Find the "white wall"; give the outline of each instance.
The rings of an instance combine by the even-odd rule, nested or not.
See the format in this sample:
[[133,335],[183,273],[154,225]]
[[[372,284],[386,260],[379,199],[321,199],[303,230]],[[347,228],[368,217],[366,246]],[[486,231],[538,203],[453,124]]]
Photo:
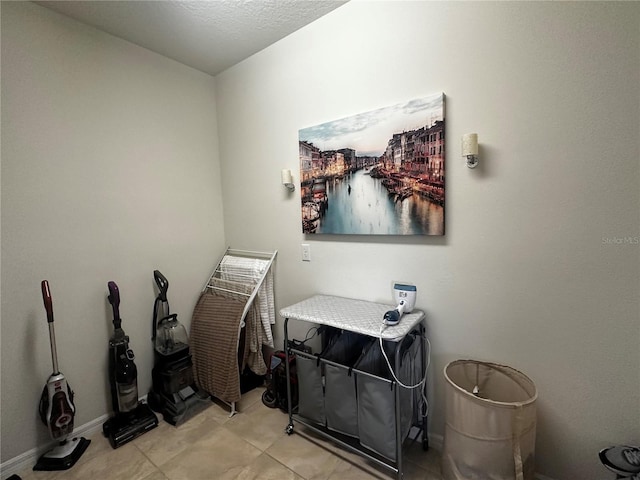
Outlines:
[[77,427],[111,412],[107,375],[108,338],[113,334],[112,316],[107,299],[107,281],[114,280],[120,288],[123,328],[130,337],[138,369],[139,395],[145,395],[151,385],[152,347],[150,342],[152,309],[156,294],[152,271],[158,268],[168,279],[171,308],[188,327],[198,292],[224,248],[214,82],[209,76],[85,26],[29,2],[2,2],[2,398],[2,462],[51,441],[36,412],[40,393],[52,368],[47,325],[39,282],[48,278],[52,293],[60,368],[76,392]]
[[[238,247],[279,249],[276,283],[278,309],[318,292],[391,303],[390,284],[395,278],[413,282],[418,286],[418,306],[427,312],[429,333],[433,348],[430,390],[432,410],[430,429],[435,439],[444,432],[443,367],[453,359],[471,357],[507,364],[526,372],[538,385],[537,472],[556,479],[598,479],[608,475],[597,459],[598,449],[618,442],[640,443],[640,245],[640,100],[640,7],[637,3],[555,2],[362,2],[355,0],[215,78],[227,243]],[[281,168],[298,168],[297,132],[301,128],[437,92],[446,93],[447,155],[446,236],[437,237],[304,236],[301,232],[299,190],[290,197],[279,183]],[[481,166],[472,172],[460,157],[460,137],[473,130],[479,133]],[[300,242],[311,243],[311,263],[301,262]],[[631,238],[632,243],[615,244],[620,238]]]
[[[598,448],[620,442],[640,443],[640,359],[640,246],[614,242],[639,236],[640,186],[640,15],[638,3],[351,2],[216,78],[209,77],[29,3],[2,2],[2,462],[50,440],[37,417],[37,399],[51,367],[48,338],[39,282],[47,277],[52,289],[61,368],[76,391],[78,426],[109,412],[106,370],[107,342],[112,330],[105,283],[114,279],[121,288],[123,324],[137,355],[141,393],[149,389],[152,358],[148,335],[154,292],[151,271],[157,267],[169,278],[171,307],[187,325],[199,288],[224,246],[280,250],[275,272],[279,308],[318,292],[389,302],[391,279],[411,281],[418,285],[418,306],[427,312],[433,355],[430,384],[432,435],[437,438],[443,432],[443,367],[453,358],[472,357],[510,364],[531,376],[539,388],[537,471],[554,479],[595,479],[608,475],[597,462]],[[297,132],[299,128],[435,92],[446,93],[448,153],[446,227],[445,237],[384,237],[302,236],[297,191],[291,197],[279,184],[281,168],[298,169]],[[482,167],[468,171],[459,156],[459,137],[473,130],[480,134]],[[301,263],[300,242],[311,243],[312,263]]]

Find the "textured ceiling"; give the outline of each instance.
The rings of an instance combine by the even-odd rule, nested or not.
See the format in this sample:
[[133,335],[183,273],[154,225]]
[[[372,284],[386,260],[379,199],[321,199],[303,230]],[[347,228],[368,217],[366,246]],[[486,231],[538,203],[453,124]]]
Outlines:
[[209,74],[215,75],[243,60],[344,4],[348,0],[226,0],[194,1],[120,1],[116,0],[98,1],[39,1],[33,2],[50,9]]

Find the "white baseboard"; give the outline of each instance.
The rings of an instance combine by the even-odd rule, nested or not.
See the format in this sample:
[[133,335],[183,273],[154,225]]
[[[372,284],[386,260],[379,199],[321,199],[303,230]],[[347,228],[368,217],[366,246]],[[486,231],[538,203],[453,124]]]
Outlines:
[[[0,465],[0,475],[3,480],[14,474],[18,474],[25,469],[32,468],[36,463],[39,457],[43,454],[56,446],[57,442],[53,441],[45,445],[41,446],[30,450],[1,464]],[[102,416],[74,429],[73,436],[90,436],[97,432],[102,430],[102,424],[111,416],[106,414]]]
[[[0,478],[3,480],[28,468],[34,466],[41,455],[55,447],[58,442],[52,441],[45,445],[39,446],[0,464]],[[102,430],[102,424],[110,418],[111,414],[106,414],[73,429],[73,437],[84,436],[90,436],[97,432]],[[148,394],[146,394],[138,399],[146,404]]]
[[[443,442],[443,436],[435,434],[428,434],[428,440],[430,450],[432,448],[438,452],[442,452]],[[418,435],[421,435],[422,430],[418,427],[412,426],[406,438],[411,439],[418,438]]]
[[444,440],[443,435],[434,434],[430,434],[428,435],[429,443],[429,447],[439,452],[442,452],[443,448]]

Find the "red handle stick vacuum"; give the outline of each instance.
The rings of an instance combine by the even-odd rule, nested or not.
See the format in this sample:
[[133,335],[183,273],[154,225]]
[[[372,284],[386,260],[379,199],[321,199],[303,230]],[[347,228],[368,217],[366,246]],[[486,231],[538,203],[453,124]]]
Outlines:
[[73,401],[74,394],[64,375],[59,371],[55,338],[54,319],[51,294],[47,280],[43,280],[41,284],[42,294],[48,322],[52,358],[53,372],[49,377],[42,393],[39,406],[40,418],[47,427],[52,438],[59,442],[58,446],[42,455],[33,470],[65,470],[72,467],[81,456],[91,441],[84,438],[75,438],[68,440],[73,430],[74,424],[75,407]]

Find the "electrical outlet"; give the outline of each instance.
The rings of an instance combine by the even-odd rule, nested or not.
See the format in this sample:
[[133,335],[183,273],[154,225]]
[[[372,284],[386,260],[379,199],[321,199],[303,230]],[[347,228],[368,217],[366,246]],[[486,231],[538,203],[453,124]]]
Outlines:
[[309,244],[303,244],[301,245],[302,249],[302,260],[304,261],[311,262],[310,246]]

